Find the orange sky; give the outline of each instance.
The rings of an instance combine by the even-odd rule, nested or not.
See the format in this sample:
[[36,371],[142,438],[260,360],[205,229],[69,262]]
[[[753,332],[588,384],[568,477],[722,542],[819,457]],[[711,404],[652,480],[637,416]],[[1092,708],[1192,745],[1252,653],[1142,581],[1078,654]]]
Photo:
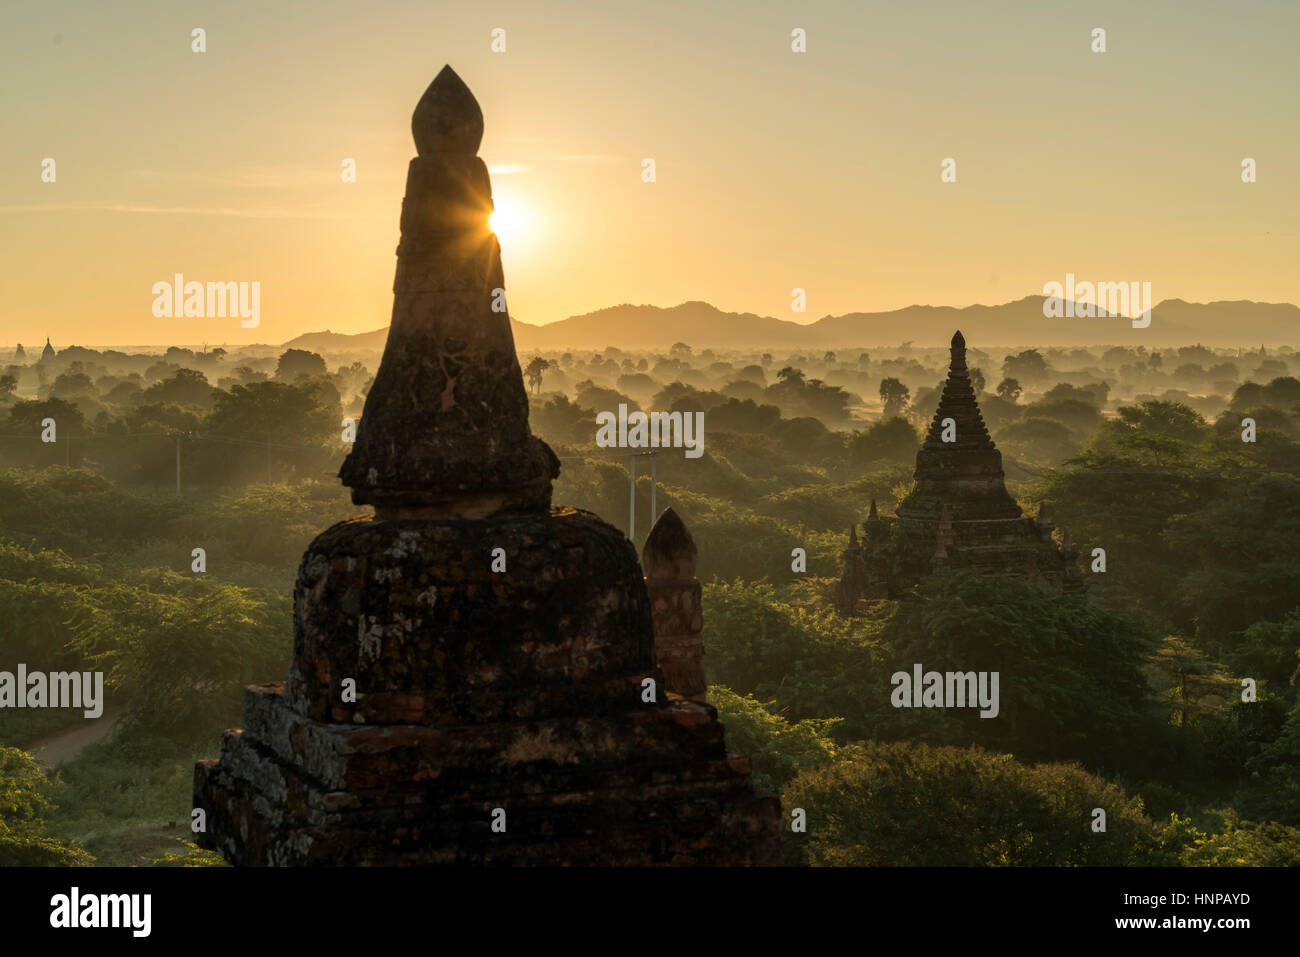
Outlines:
[[[498,208],[517,225],[501,234],[512,315],[541,323],[623,302],[669,305],[691,299],[801,322],[848,311],[1016,300],[1069,273],[1095,280],[1152,282],[1154,299],[1300,301],[1298,62],[1291,47],[1300,29],[1300,5],[1292,3],[1091,3],[1084,14],[1046,3],[567,3],[265,2],[97,4],[53,1],[0,11],[0,343],[73,345],[282,342],[304,331],[364,332],[387,324],[412,107],[439,68],[450,61],[481,101]],[[151,312],[154,282],[186,279],[261,283],[260,326],[244,330],[236,318],[158,319]],[[1242,157],[1258,161],[1258,183],[1241,183]],[[791,312],[791,288],[807,289],[807,313]],[[1090,52],[1090,31],[1107,29],[1107,53]],[[944,157],[957,160],[957,183],[939,181]],[[192,28],[206,29],[207,53],[191,53]],[[807,53],[791,52],[793,28],[807,30]],[[357,183],[340,181],[341,161],[356,159]],[[56,160],[57,182],[41,182],[43,158]],[[644,157],[656,160],[657,182],[641,182]],[[491,30],[506,30],[506,52],[491,52]]]

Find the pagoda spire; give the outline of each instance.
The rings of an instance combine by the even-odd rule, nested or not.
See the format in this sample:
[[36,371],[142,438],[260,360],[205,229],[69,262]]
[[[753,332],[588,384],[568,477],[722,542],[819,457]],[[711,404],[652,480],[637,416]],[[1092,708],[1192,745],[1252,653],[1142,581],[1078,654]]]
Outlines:
[[391,324],[382,360],[366,402],[354,445],[339,474],[356,504],[373,504],[380,517],[476,518],[548,509],[559,462],[550,448],[529,431],[527,400],[504,299],[504,281],[498,240],[488,224],[493,205],[488,169],[477,154],[483,131],[482,111],[469,89],[450,66],[445,66],[419,100],[411,121],[417,156],[410,162],[402,210]]
[[[959,329],[952,338],[949,370],[935,414],[925,441],[925,447],[975,449],[991,449],[995,447],[984,423],[970,378],[966,357],[966,342]],[[944,419],[952,418],[956,426],[956,442],[943,443]]]
[[965,338],[959,330],[952,336],[949,370],[934,417],[922,447],[917,454],[913,489],[898,512],[900,517],[933,521],[942,504],[950,507],[952,520],[1020,518],[1023,512],[1005,489],[1001,457],[982,418],[967,366]]

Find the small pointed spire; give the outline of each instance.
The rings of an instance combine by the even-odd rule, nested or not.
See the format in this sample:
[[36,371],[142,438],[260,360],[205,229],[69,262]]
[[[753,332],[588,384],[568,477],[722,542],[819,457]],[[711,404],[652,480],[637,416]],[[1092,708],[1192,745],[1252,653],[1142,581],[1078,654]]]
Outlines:
[[648,537],[642,552],[642,566],[647,580],[695,579],[698,549],[686,526],[671,507],[664,510],[655,523]]
[[960,330],[957,330],[952,337],[950,349],[950,370],[955,371],[962,370],[966,370],[966,342]]
[[850,547],[856,547],[858,544],[856,533],[856,529],[854,525],[850,525],[849,530]]
[[874,522],[879,521],[879,519],[876,500],[872,497],[870,505],[869,514],[867,520],[869,522]]

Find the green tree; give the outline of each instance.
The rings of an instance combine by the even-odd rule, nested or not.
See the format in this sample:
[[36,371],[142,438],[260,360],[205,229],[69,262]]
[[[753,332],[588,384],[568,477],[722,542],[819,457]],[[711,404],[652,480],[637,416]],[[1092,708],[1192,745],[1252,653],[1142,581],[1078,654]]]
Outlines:
[[1035,349],[1028,349],[1014,355],[1009,355],[1005,357],[1002,369],[1004,379],[1015,378],[1030,383],[1041,382],[1048,374],[1049,368],[1045,358]]
[[233,385],[228,393],[218,393],[214,409],[205,422],[205,428],[215,433],[309,444],[323,444],[336,438],[340,419],[337,392],[320,382],[292,385],[280,382],[256,382],[245,386]]
[[830,734],[840,719],[810,719],[792,723],[780,715],[773,714],[751,695],[741,696],[725,686],[713,685],[708,690],[709,703],[715,707],[725,728],[728,751],[743,755],[752,761],[754,787],[761,792],[780,793],[788,781],[803,770],[825,766],[835,760],[838,747]]
[[60,842],[46,834],[45,817],[56,809],[48,797],[52,786],[43,769],[30,754],[16,748],[0,746],[0,866],[88,866],[94,864],[94,858],[74,842]]
[[1249,775],[1248,788],[1243,805],[1248,812],[1290,825],[1300,825],[1300,704],[1291,710],[1279,734],[1245,764]]
[[883,414],[887,417],[898,416],[907,408],[911,390],[898,379],[893,377],[886,377],[880,382],[879,393],[883,406]]
[[10,407],[5,431],[35,436],[39,436],[42,430],[42,421],[46,418],[54,418],[59,434],[83,434],[86,429],[85,417],[77,406],[62,398],[50,398],[42,400],[19,401]]
[[570,400],[563,393],[549,397],[544,404],[533,405],[530,413],[531,425],[536,434],[549,442],[569,444],[583,444],[591,441],[596,431],[594,411]]
[[306,350],[291,348],[281,354],[278,361],[275,375],[278,380],[291,383],[303,377],[308,378],[327,375],[327,367],[323,358],[316,353]]
[[524,373],[532,390],[540,395],[544,374],[551,366],[551,362],[540,356],[534,356],[525,369]]
[[849,452],[853,462],[864,465],[893,462],[906,463],[913,460],[920,444],[920,437],[915,427],[901,417],[893,416],[875,421],[865,429],[854,434],[849,443]]
[[1146,660],[1157,642],[1143,622],[1105,609],[1078,595],[1056,595],[1017,578],[986,578],[970,571],[924,581],[913,600],[900,602],[877,636],[885,666],[860,692],[881,703],[889,701],[892,674],[922,663],[926,671],[1001,673],[1000,710],[997,720],[982,719],[976,709],[879,710],[888,717],[875,728],[861,729],[876,736],[908,736],[938,743],[975,743],[1034,760],[1080,760],[1092,766],[1118,766],[1133,754],[1125,742],[1142,732],[1149,689],[1145,673]]
[[71,646],[106,672],[107,683],[126,703],[128,721],[140,729],[178,741],[201,740],[236,720],[243,686],[281,680],[291,653],[289,597],[272,592],[259,598],[233,585],[185,585],[192,580],[168,571],[159,582],[170,594],[119,583],[100,589],[78,614]]
[[1172,635],[1165,637],[1152,659],[1153,665],[1169,684],[1165,695],[1172,707],[1171,722],[1183,732],[1198,718],[1218,713],[1224,708],[1227,695],[1239,689],[1238,683],[1226,673],[1221,665],[1211,660],[1182,636]]
[[[866,743],[844,749],[835,763],[802,772],[787,785],[782,797],[787,812],[802,807],[808,815],[807,836],[791,841],[799,858],[810,864],[828,866],[1109,866],[1147,863],[1158,844],[1159,832],[1144,812],[1141,799],[1129,796],[1123,789],[1070,764],[1024,765],[1008,754],[995,754],[978,748],[932,747],[920,743]],[[1094,808],[1106,811],[1106,832],[1092,831]]]
[[777,372],[778,383],[783,384],[797,388],[805,385],[805,376],[802,371],[792,366],[786,366]]
[[1289,475],[1264,475],[1237,482],[1180,509],[1178,502],[1168,502],[1164,509],[1175,512],[1164,539],[1175,560],[1177,618],[1193,624],[1198,643],[1218,657],[1229,658],[1240,643],[1240,633],[1256,622],[1280,620],[1295,608],[1300,591],[1300,555],[1294,545],[1300,538],[1300,477]]
[[154,384],[144,390],[141,401],[147,403],[170,403],[182,406],[190,406],[205,410],[212,408],[215,389],[208,384],[207,377],[201,372],[193,369],[181,368],[173,375]]

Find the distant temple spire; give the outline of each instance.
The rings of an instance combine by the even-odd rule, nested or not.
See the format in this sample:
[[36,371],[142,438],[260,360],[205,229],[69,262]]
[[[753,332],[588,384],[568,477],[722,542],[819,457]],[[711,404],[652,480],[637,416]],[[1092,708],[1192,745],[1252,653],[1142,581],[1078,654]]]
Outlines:
[[41,355],[42,360],[52,359],[56,356],[56,352],[52,346],[49,338],[47,335],[47,341]]
[[1037,518],[1028,518],[1006,489],[1001,456],[983,420],[967,367],[965,336],[957,330],[951,338],[949,369],[930,428],[916,456],[913,487],[896,508],[895,517],[879,518],[874,499],[864,526],[866,541],[859,547],[853,534],[845,551],[836,604],[844,615],[858,614],[861,601],[899,595],[929,575],[968,570],[991,576],[1018,576],[1059,592],[1083,588],[1072,545],[1056,546],[1045,504],[1040,506]]
[[[941,395],[940,401],[925,441],[926,447],[974,449],[993,449],[994,445],[983,420],[971,382],[966,360],[966,344],[961,332],[957,331],[952,338],[949,373]],[[942,442],[943,422],[945,418],[951,418],[956,422],[957,434],[955,443]]]
[[[965,338],[958,330],[952,337],[949,372],[934,416],[921,450],[917,453],[914,490],[897,512],[902,517],[933,518],[941,500],[950,505],[954,519],[993,519],[1020,518],[1022,511],[1005,489],[1001,457],[983,420],[967,367]],[[944,442],[945,434],[953,440]]]
[[559,462],[550,448],[530,432],[527,400],[506,308],[499,244],[488,223],[493,206],[488,170],[477,154],[484,122],[476,99],[456,73],[446,65],[422,95],[411,120],[418,155],[410,162],[402,211],[392,321],[381,363],[366,401],[354,446],[341,468],[340,479],[351,488],[354,504],[373,503],[378,513],[393,516],[475,518],[548,509]]

